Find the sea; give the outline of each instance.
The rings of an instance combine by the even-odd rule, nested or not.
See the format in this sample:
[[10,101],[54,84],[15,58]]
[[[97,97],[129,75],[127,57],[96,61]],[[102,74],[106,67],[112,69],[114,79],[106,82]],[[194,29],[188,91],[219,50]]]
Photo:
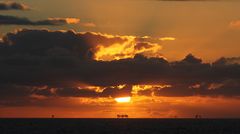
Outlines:
[[16,119],[12,118],[10,119],[0,118],[0,134],[240,134],[240,119],[129,119],[68,119],[56,119],[58,118],[50,119],[52,118],[46,119],[43,118],[39,119],[26,119],[20,118]]

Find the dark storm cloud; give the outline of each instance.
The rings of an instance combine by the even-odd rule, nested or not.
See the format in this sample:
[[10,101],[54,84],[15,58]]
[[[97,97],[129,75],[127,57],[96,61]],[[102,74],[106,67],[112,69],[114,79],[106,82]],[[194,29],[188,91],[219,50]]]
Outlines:
[[57,25],[74,24],[79,23],[80,20],[76,18],[51,18],[44,20],[36,21],[32,21],[27,18],[24,18],[13,16],[0,15],[0,25],[30,25],[34,26],[41,25]]
[[25,5],[25,4],[14,2],[0,2],[0,10],[28,10],[29,9],[28,6]]
[[[117,43],[122,44],[127,40],[118,36],[109,36],[90,32],[86,33],[78,33],[71,31],[26,30],[22,30],[15,33],[9,33],[0,40],[0,92],[2,96],[11,98],[13,95],[25,96],[33,94],[44,96],[79,97],[102,97],[122,95],[131,95],[131,85],[144,84],[167,84],[173,86],[151,90],[157,95],[162,96],[191,96],[195,95],[214,96],[240,96],[240,67],[238,58],[221,58],[212,64],[208,63],[203,63],[201,59],[197,58],[190,54],[186,56],[182,61],[170,62],[163,58],[148,58],[142,55],[138,54],[133,58],[110,61],[98,61],[94,60],[94,54],[98,49],[99,45],[109,46]],[[79,84],[85,84],[105,88],[101,93],[88,89],[78,89]],[[123,84],[129,85],[121,90],[115,87]],[[47,86],[47,88],[40,90],[38,89],[43,86]],[[138,45],[140,47],[146,47],[146,44]],[[152,94],[149,91],[141,94]]]

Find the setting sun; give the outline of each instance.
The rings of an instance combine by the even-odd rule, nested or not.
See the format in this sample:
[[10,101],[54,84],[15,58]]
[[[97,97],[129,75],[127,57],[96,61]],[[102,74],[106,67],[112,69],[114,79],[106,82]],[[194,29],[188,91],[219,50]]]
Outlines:
[[120,98],[115,98],[115,101],[119,103],[127,103],[131,101],[131,97],[118,97]]

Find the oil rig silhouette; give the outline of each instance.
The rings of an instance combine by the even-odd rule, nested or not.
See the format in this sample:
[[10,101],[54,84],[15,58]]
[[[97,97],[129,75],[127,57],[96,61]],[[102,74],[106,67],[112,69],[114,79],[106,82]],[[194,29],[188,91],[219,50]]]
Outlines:
[[202,115],[196,114],[195,117],[195,119],[202,119]]
[[122,114],[117,114],[117,118],[121,119],[125,119],[130,117],[126,114],[124,114],[120,115]]

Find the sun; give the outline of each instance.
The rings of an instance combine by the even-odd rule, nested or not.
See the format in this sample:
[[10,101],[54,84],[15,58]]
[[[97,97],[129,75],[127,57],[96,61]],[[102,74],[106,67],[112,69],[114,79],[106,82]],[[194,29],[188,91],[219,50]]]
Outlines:
[[117,97],[119,98],[115,98],[115,101],[119,103],[129,103],[131,101],[131,97]]

